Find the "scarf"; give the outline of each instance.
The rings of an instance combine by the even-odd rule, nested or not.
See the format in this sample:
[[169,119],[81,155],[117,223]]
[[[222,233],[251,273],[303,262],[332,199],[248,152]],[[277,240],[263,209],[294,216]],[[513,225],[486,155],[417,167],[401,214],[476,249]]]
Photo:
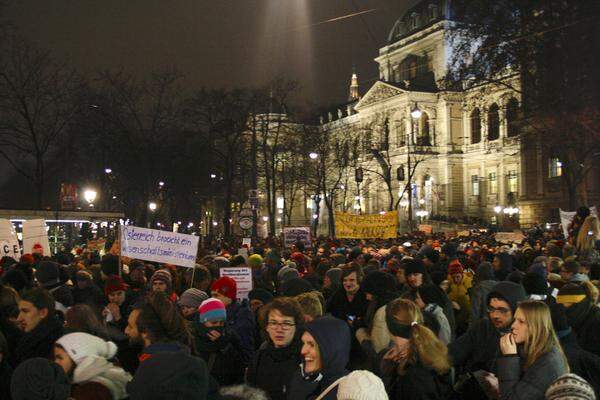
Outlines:
[[126,384],[132,380],[132,376],[121,368],[116,366],[102,357],[88,356],[83,359],[76,367],[73,373],[72,383],[96,382],[101,384],[108,388],[114,400],[127,399]]

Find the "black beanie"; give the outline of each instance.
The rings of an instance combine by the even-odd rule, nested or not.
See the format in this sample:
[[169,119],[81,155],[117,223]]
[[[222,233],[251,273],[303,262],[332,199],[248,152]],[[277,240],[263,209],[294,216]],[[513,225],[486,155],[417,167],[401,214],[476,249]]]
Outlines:
[[11,393],[13,400],[68,400],[70,393],[70,385],[66,376],[62,368],[57,364],[43,358],[32,358],[23,362],[17,367],[12,376],[11,385]]
[[417,259],[413,259],[406,262],[404,267],[405,271],[405,275],[407,276],[418,273],[425,274],[426,272],[425,267],[422,261]]
[[283,296],[292,297],[297,296],[303,293],[309,292],[315,290],[315,289],[308,281],[301,278],[293,278],[281,284],[281,293]]
[[119,257],[111,254],[107,254],[102,257],[101,262],[101,271],[107,276],[115,275],[119,275]]
[[365,276],[361,284],[361,289],[366,293],[380,297],[386,293],[394,291],[394,280],[392,276],[387,273],[380,271],[374,271]]
[[457,251],[457,245],[454,243],[450,242],[443,245],[441,250],[447,257],[451,258],[456,257]]
[[41,261],[35,273],[35,277],[42,287],[46,287],[54,285],[60,283],[60,275],[59,264],[51,261]]
[[548,295],[548,287],[546,281],[539,273],[530,272],[525,274],[521,282],[524,288],[526,293],[529,295],[533,294],[538,295]]
[[264,304],[266,304],[272,300],[274,296],[268,290],[261,288],[257,288],[252,290],[248,293],[248,296],[249,300],[259,300]]

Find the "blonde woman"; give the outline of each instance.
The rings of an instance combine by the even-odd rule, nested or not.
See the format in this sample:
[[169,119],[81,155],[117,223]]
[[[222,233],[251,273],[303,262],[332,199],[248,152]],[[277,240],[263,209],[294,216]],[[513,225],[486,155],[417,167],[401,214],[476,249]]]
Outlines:
[[578,254],[580,259],[589,261],[593,263],[600,261],[600,254],[596,248],[596,242],[600,240],[600,223],[597,217],[593,215],[589,215],[584,221],[580,229],[576,239],[576,245]]
[[512,326],[512,332],[501,337],[500,344],[502,355],[498,361],[498,386],[501,400],[515,400],[519,399],[536,400],[543,400],[545,392],[553,381],[562,375],[569,372],[568,364],[553,327],[549,308],[544,302],[531,300],[519,303]]
[[425,327],[423,316],[418,306],[410,300],[402,299],[397,299],[388,304],[386,308],[386,322],[392,337],[393,346],[387,351],[382,362],[381,370],[390,398],[398,400],[405,399],[425,399],[432,400],[448,398],[450,391],[449,378],[450,364],[448,358],[448,349],[429,328]]

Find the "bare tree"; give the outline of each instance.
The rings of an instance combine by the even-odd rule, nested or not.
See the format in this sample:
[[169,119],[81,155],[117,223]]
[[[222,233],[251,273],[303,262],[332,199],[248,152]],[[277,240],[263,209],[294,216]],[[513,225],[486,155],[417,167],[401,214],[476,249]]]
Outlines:
[[0,153],[14,169],[33,184],[35,189],[35,205],[40,209],[44,204],[45,183],[47,176],[46,166],[49,159],[58,149],[58,145],[69,124],[82,107],[80,96],[83,88],[83,80],[71,69],[54,61],[48,52],[43,51],[12,35],[4,44],[3,55],[0,60]]

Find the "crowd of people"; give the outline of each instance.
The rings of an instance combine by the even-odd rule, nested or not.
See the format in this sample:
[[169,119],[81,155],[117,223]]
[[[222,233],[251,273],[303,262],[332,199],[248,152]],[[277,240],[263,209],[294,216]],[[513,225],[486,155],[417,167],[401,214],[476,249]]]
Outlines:
[[[77,248],[48,258],[40,254],[24,254],[18,261],[7,257],[0,260],[0,399],[150,400],[155,399],[349,400],[460,399],[594,399],[600,395],[600,310],[598,303],[600,268],[598,218],[581,209],[569,229],[567,238],[554,231],[534,230],[520,243],[499,244],[490,233],[473,231],[469,236],[411,233],[393,240],[315,240],[310,248],[298,242],[290,249],[282,248],[276,240],[260,241],[238,255],[238,246],[223,245],[208,254],[199,254],[195,269],[121,258]],[[221,273],[224,267],[250,267],[254,286],[244,299],[235,280]]]

